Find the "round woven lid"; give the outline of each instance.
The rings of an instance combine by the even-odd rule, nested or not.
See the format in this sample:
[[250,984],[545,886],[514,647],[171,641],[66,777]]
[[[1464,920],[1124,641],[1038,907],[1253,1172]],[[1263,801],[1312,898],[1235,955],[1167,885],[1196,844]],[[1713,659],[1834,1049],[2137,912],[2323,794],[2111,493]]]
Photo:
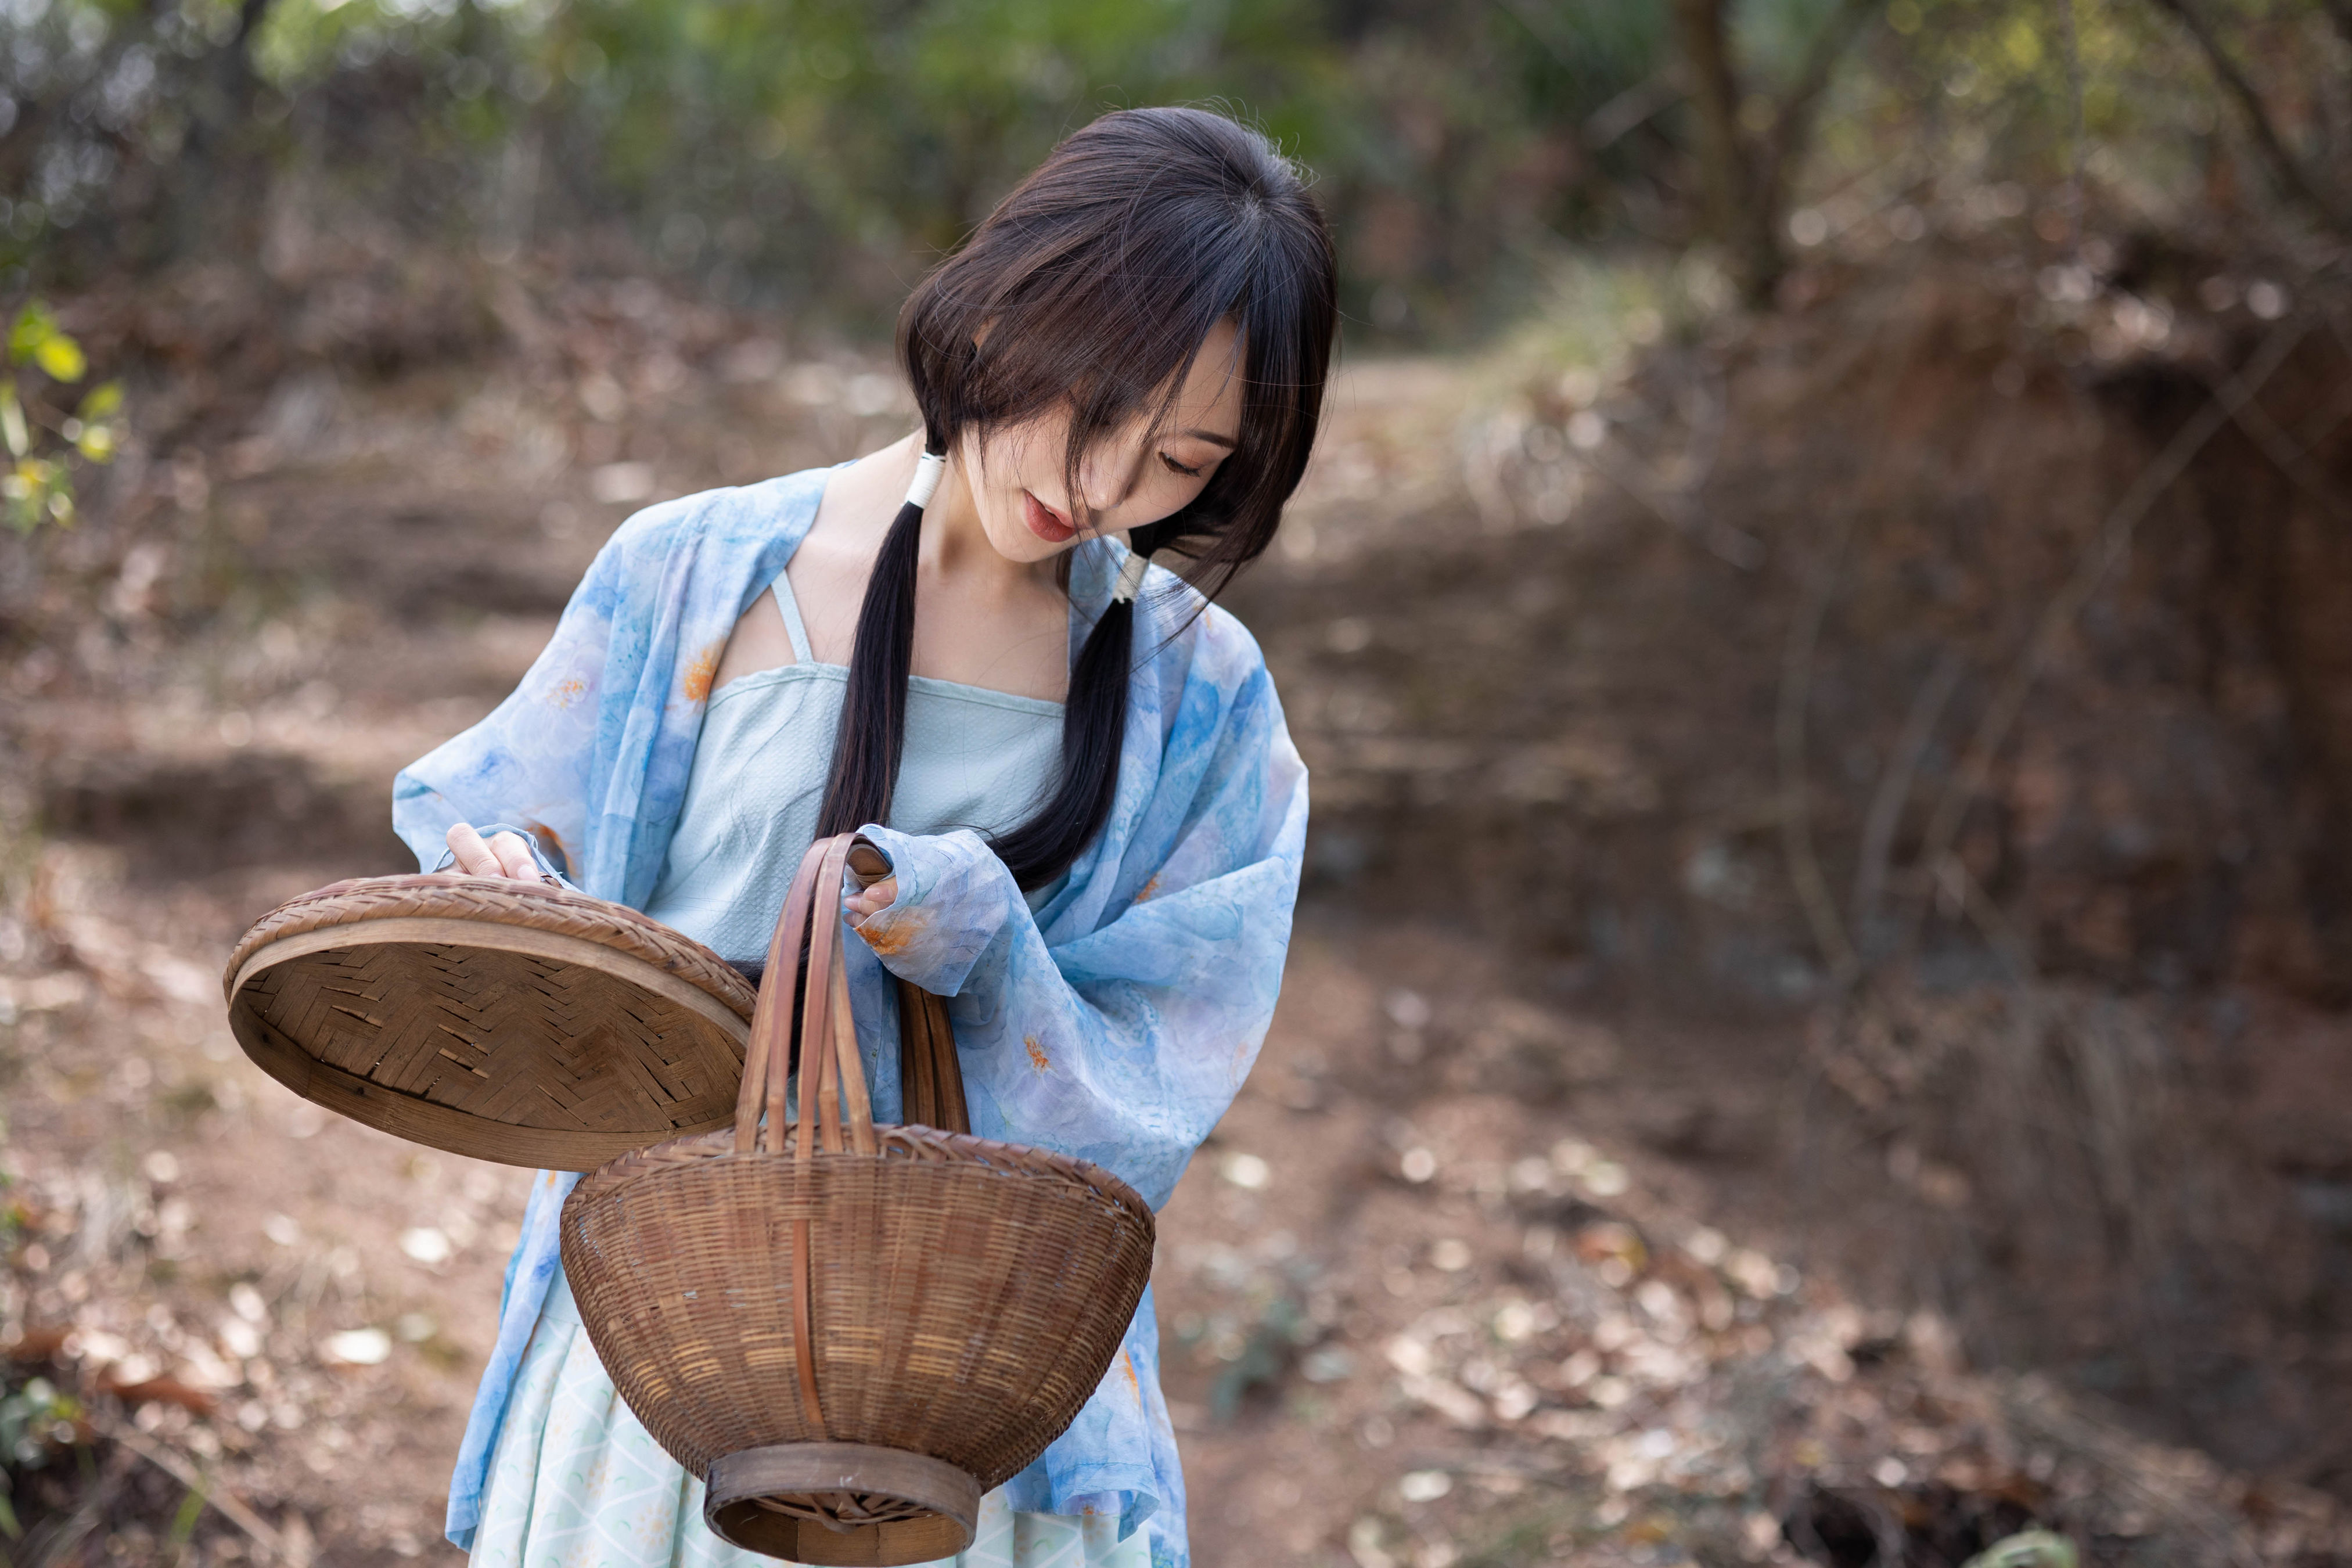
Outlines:
[[343,880],[291,900],[259,920],[237,944],[224,976],[231,1026],[243,1049],[266,1071],[304,1099],[415,1142],[502,1163],[584,1171],[649,1143],[730,1123],[756,990],[712,951],[626,907],[551,887],[499,879],[411,875]]

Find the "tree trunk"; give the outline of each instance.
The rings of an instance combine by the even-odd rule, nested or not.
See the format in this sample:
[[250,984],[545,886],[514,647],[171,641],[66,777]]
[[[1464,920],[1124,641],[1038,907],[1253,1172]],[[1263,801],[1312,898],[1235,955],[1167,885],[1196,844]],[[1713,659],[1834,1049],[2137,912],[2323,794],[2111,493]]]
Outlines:
[[1730,58],[1726,0],[1675,0],[1673,22],[1697,123],[1696,152],[1708,231],[1721,249],[1745,300],[1752,306],[1767,306],[1786,267],[1763,167],[1739,130],[1740,88]]
[[209,58],[192,65],[189,130],[173,178],[167,242],[171,250],[181,255],[224,248],[246,225],[262,193],[255,167],[251,124],[259,79],[252,66],[252,50],[272,0],[240,0],[236,32]]

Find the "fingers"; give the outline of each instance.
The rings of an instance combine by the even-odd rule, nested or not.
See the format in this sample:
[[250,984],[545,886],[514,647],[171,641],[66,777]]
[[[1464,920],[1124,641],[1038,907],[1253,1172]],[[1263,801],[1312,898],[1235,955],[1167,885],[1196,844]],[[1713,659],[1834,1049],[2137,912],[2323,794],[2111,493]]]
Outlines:
[[543,879],[530,847],[518,834],[501,833],[490,839],[488,847],[504,875],[519,879],[537,881]]
[[499,876],[503,874],[497,858],[471,826],[462,823],[451,826],[446,837],[446,843],[456,858],[453,869],[464,874],[480,876]]
[[512,832],[501,832],[486,843],[470,825],[459,824],[450,827],[446,840],[456,859],[452,870],[462,875],[505,878],[536,882],[551,881],[540,870],[528,842]]
[[895,877],[887,877],[869,887],[845,897],[844,910],[858,923],[887,908],[895,900],[897,888]]

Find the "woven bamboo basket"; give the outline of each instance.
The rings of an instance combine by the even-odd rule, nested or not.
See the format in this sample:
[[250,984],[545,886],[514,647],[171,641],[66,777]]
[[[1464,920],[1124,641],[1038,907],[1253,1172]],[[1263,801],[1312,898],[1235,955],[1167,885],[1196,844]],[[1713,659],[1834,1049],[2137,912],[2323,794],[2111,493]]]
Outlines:
[[499,879],[410,875],[346,880],[302,896],[265,915],[237,944],[224,978],[231,1027],[248,1057],[296,1094],[362,1122],[432,1147],[508,1164],[586,1171],[630,1149],[730,1123],[757,994],[747,980],[711,951],[628,908],[561,889]]
[[[1076,1159],[929,1126],[874,1124],[856,1046],[837,918],[816,917],[803,985],[795,961],[814,907],[829,911],[854,843],[847,834],[813,846],[788,896],[766,967],[732,1132],[679,1139],[612,1161],[579,1184],[562,1215],[562,1258],[591,1342],[625,1402],[669,1454],[707,1482],[705,1522],[726,1542],[753,1551],[811,1564],[906,1564],[950,1556],[971,1543],[980,1498],[1032,1462],[1071,1422],[1108,1370],[1149,1279],[1155,1220],[1141,1198],[1112,1174]],[[963,1121],[945,1016],[935,1009],[908,1009],[901,1059],[944,1121]],[[796,1110],[786,1111],[796,1004],[800,1017]]]

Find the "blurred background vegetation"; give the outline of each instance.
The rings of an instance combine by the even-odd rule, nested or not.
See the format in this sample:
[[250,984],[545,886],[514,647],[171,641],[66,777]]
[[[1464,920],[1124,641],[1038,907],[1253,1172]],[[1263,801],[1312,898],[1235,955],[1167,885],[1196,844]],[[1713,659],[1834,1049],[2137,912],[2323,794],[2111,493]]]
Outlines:
[[[111,1508],[121,1562],[236,1561],[168,1447],[269,1513],[255,1555],[385,1563],[426,1550],[515,1209],[510,1172],[441,1166],[291,1101],[236,1056],[210,971],[256,913],[333,877],[405,868],[385,826],[390,773],[506,695],[606,533],[640,503],[853,456],[906,428],[887,331],[904,290],[1064,133],[1111,106],[1199,100],[1257,121],[1311,168],[1339,233],[1347,325],[1330,426],[1278,542],[1230,600],[1264,645],[1317,793],[1290,996],[1244,1098],[1168,1216],[1160,1282],[1203,1562],[1429,1568],[1698,1561],[1954,1568],[2026,1521],[2064,1528],[2090,1564],[2352,1563],[2352,0],[0,0],[0,1440],[35,1562],[74,1562]],[[2131,1447],[2065,1402],[2080,1397],[2206,1459]]]
[[1216,100],[1256,120],[1314,168],[1340,232],[1351,322],[1367,342],[1458,342],[1524,315],[1566,256],[1624,250],[1679,253],[1711,234],[1738,289],[1765,298],[1792,247],[1821,244],[1874,208],[1937,185],[2051,210],[2057,237],[2093,195],[2154,226],[2276,209],[2340,230],[2351,125],[2343,0],[9,0],[0,20],[0,294],[69,287],[101,274],[267,250],[272,201],[326,204],[341,222],[466,249],[494,264],[539,247],[621,242],[724,303],[819,308],[866,328],[885,321],[905,285],[1064,133],[1108,106]]

